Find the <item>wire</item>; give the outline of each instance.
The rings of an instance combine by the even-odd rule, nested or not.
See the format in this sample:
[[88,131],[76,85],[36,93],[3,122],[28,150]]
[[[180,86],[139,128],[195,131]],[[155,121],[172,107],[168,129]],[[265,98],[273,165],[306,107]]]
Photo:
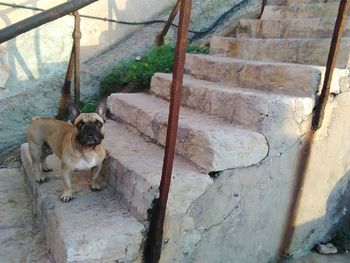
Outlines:
[[[192,41],[201,37],[209,33],[217,27],[223,20],[227,18],[227,16],[238,11],[250,1],[251,0],[242,0],[241,2],[235,5],[227,11],[224,13],[217,19],[207,28],[203,30],[191,30],[190,28],[189,32],[194,34],[194,36],[189,40]],[[84,15],[80,14],[80,17],[109,22],[118,23],[116,24],[133,25],[146,25],[158,23],[165,23],[168,21],[164,20],[154,20],[137,22],[121,21],[113,19],[106,18],[88,15]],[[44,9],[35,7],[31,7],[23,5],[5,3],[0,1],[0,5],[7,6],[14,8],[19,8],[32,10],[37,11],[47,11]],[[177,29],[178,25],[173,23],[171,25]]]

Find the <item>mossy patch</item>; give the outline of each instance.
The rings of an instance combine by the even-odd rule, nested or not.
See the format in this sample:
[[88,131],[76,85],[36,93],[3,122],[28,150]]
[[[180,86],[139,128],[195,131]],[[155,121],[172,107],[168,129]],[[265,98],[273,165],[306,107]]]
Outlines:
[[[164,45],[158,48],[153,48],[151,51],[138,61],[124,61],[116,66],[112,71],[112,72],[105,76],[101,82],[100,91],[101,96],[105,97],[112,93],[119,92],[127,88],[128,90],[139,91],[145,90],[149,88],[151,79],[155,72],[161,72],[168,73],[172,72],[175,51],[175,47],[168,45]],[[189,44],[187,47],[187,53],[194,53],[209,54],[209,48],[201,46],[198,44]]]

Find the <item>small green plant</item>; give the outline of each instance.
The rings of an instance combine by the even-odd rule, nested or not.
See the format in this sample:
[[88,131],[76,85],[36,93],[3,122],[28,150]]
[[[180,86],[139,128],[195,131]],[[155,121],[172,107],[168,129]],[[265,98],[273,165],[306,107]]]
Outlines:
[[[164,45],[158,48],[154,48],[139,61],[125,61],[115,67],[110,74],[107,75],[101,82],[101,96],[108,96],[110,93],[117,92],[127,87],[133,90],[144,90],[149,88],[151,78],[155,72],[171,73],[172,71],[175,49],[172,45]],[[199,44],[189,44],[187,47],[187,53],[198,53],[205,54],[209,53],[209,48],[200,46]]]
[[98,102],[96,100],[92,100],[90,101],[86,101],[88,102],[81,103],[81,108],[80,106],[81,112],[87,113],[94,112],[95,112],[97,107]]

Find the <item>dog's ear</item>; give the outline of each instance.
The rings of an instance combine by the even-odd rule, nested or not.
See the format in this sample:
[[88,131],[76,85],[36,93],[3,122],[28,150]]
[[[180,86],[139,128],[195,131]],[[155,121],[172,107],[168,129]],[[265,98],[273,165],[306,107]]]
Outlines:
[[100,101],[96,109],[96,113],[105,121],[106,117],[106,102],[107,101],[104,100]]
[[75,120],[79,115],[80,113],[80,110],[78,106],[76,104],[72,103],[69,106],[69,112],[71,116],[71,120],[73,124]]

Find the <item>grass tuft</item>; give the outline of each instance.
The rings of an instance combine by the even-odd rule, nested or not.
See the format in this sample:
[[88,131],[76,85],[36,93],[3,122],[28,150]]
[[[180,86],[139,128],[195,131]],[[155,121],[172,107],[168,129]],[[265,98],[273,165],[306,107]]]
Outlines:
[[[161,72],[168,73],[172,72],[175,49],[172,45],[164,45],[158,48],[154,48],[139,61],[124,61],[113,69],[111,73],[104,77],[100,85],[100,94],[104,97],[109,95],[109,94],[117,92],[127,88],[136,91],[149,89],[151,78],[156,72]],[[189,44],[187,47],[187,52],[195,54],[209,54],[209,48],[201,46],[198,44]]]

